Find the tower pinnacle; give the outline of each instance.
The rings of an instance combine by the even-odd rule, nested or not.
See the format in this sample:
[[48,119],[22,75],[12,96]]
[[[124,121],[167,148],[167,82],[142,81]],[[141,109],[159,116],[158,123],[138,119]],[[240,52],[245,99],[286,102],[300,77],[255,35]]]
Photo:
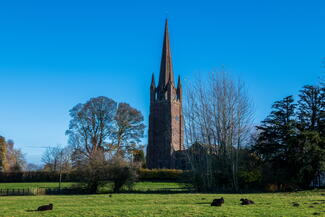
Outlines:
[[180,74],[179,76],[178,74],[178,78],[177,89],[178,89],[182,87],[181,84]]
[[155,84],[154,73],[152,75],[151,84],[151,88],[155,88]]

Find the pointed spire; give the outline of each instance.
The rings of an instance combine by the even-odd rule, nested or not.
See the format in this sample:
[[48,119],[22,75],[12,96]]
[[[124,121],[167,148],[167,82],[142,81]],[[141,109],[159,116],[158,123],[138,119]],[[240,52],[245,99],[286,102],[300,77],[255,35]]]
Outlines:
[[170,81],[173,85],[174,83],[174,76],[172,66],[171,52],[170,48],[170,44],[168,28],[168,21],[166,18],[165,27],[164,38],[163,45],[161,63],[160,69],[159,84],[158,83],[159,88],[161,88],[165,87],[165,85]]
[[149,87],[154,88],[155,88],[155,84],[154,73],[152,73],[152,75],[151,86]]

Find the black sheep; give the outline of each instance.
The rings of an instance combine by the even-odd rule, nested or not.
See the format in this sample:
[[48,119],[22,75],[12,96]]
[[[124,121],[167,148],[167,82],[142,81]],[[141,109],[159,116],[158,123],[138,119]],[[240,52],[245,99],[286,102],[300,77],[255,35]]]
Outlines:
[[254,202],[253,201],[248,199],[242,199],[244,198],[240,199],[241,203],[241,205],[247,205],[254,204]]
[[53,208],[53,204],[48,204],[50,205],[45,205],[38,207],[37,211],[43,211],[52,210]]
[[222,196],[220,199],[214,199],[212,203],[211,202],[211,206],[221,206],[224,202],[224,200]]

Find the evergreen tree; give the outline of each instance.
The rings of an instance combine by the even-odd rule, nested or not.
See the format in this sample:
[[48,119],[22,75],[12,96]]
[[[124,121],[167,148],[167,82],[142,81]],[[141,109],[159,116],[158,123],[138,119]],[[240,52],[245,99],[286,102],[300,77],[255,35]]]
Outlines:
[[301,187],[304,188],[308,187],[311,183],[320,173],[320,171],[324,171],[325,167],[325,150],[324,146],[325,142],[324,138],[318,132],[314,131],[301,131],[295,140],[294,139],[295,143],[291,144],[292,146],[291,150],[288,155],[289,157],[289,163],[290,167],[288,171],[292,174],[292,178],[291,182],[296,184]]
[[308,187],[315,177],[324,171],[325,159],[324,114],[324,88],[307,85],[300,92],[298,105],[295,104],[292,96],[287,97],[280,101],[274,103],[271,114],[262,122],[261,126],[257,127],[259,133],[255,144],[252,148],[252,151],[259,155],[263,162],[263,177],[265,181],[269,183],[286,184],[293,184],[303,188]]
[[303,88],[300,92],[299,96],[300,98],[298,102],[298,111],[299,127],[302,131],[305,130],[315,131],[320,132],[322,129],[322,125],[321,121],[322,121],[321,115],[324,111],[325,110],[324,103],[324,92],[323,92],[321,87],[317,86],[306,85]]
[[300,132],[297,138],[297,148],[299,151],[295,153],[293,160],[297,169],[297,179],[302,186],[305,187],[309,185],[312,180],[324,170],[325,158],[325,135],[324,133],[325,121],[324,117],[325,113],[325,99],[324,88],[317,86],[306,85],[300,92],[298,104],[298,115],[299,124],[298,124]]
[[290,165],[288,163],[290,148],[289,150],[290,144],[296,135],[296,131],[295,112],[296,105],[292,96],[287,96],[283,100],[275,102],[272,108],[271,114],[264,120],[260,126],[256,126],[259,133],[256,143],[252,148],[253,152],[254,152],[260,156],[264,163],[264,178],[271,182],[279,184],[285,183],[289,179],[292,174],[288,173]]

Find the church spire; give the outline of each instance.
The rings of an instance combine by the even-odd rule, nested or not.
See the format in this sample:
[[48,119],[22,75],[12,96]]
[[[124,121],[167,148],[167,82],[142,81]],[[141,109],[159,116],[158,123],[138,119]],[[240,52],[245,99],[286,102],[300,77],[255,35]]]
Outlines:
[[163,45],[161,62],[160,71],[159,82],[158,87],[160,88],[164,88],[167,84],[170,81],[174,86],[174,76],[172,66],[171,52],[170,48],[170,44],[168,28],[168,21],[166,18],[165,27],[164,38]]

